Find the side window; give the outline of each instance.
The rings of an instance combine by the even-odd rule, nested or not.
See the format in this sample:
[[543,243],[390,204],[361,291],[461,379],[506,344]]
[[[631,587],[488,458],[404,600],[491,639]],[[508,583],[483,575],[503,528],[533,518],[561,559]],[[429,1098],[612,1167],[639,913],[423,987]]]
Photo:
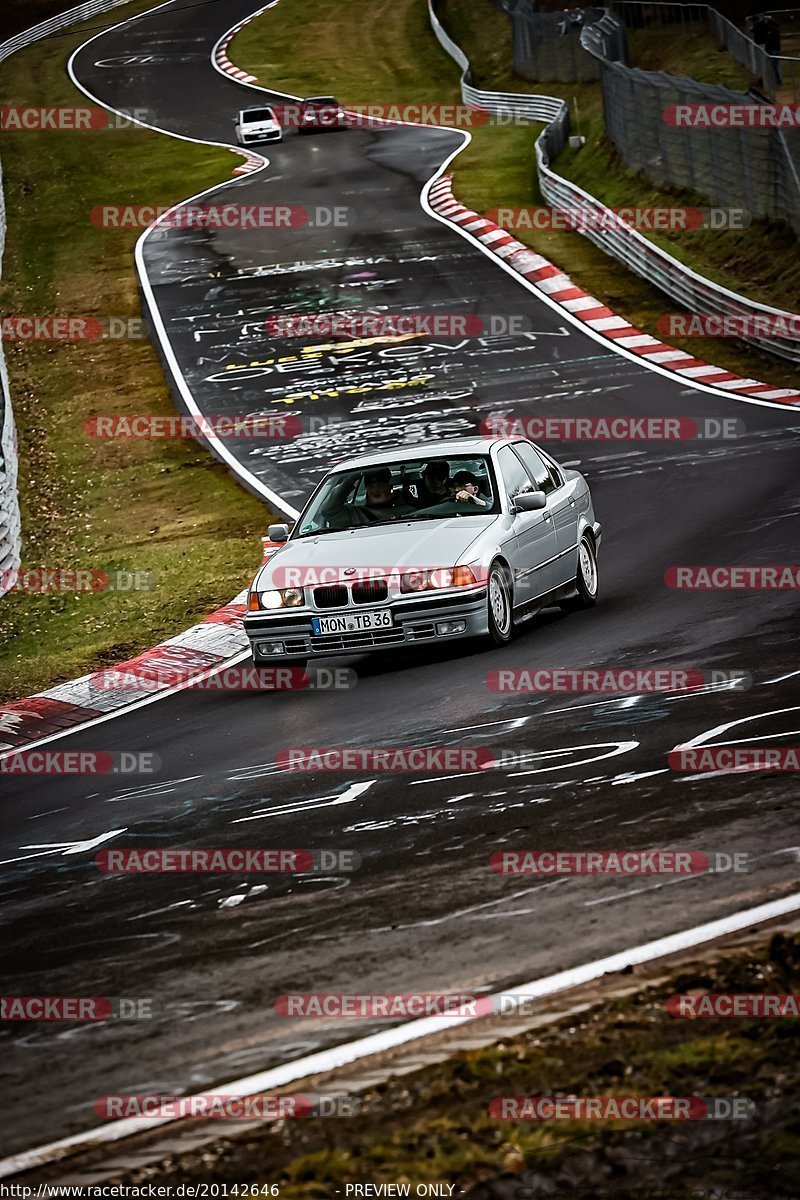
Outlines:
[[514,444],[514,448],[522,460],[531,476],[535,481],[538,489],[545,493],[553,491],[555,487],[553,476],[542,458],[530,443],[519,442]]
[[502,446],[498,454],[498,463],[503,485],[510,501],[513,501],[520,493],[533,491],[534,487],[524,466],[510,446]]

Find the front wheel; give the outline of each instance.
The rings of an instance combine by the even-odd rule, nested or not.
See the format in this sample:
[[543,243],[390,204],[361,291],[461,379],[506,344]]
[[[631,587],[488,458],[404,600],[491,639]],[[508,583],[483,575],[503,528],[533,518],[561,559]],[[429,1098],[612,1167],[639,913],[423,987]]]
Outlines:
[[563,602],[562,607],[568,611],[592,608],[597,602],[599,583],[599,578],[596,553],[592,539],[586,533],[582,538],[578,548],[578,561],[575,582],[575,595]]
[[500,564],[495,564],[490,570],[487,587],[488,639],[493,646],[502,646],[510,642],[512,635],[512,586],[510,574],[507,568]]

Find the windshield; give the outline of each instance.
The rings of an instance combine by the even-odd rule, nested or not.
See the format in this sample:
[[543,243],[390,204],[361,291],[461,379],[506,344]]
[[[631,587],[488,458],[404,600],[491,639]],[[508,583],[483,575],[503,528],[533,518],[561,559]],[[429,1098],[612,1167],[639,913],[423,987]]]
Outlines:
[[306,98],[305,105],[309,107],[320,107],[324,106],[329,107],[336,107],[338,102],[332,97]]
[[274,120],[274,114],[270,108],[248,110],[242,113],[242,120],[247,123],[249,122]]
[[495,514],[500,510],[491,464],[486,457],[447,456],[397,462],[338,472],[327,478],[298,521],[293,538],[309,537],[328,532],[407,521],[433,520],[453,517]]

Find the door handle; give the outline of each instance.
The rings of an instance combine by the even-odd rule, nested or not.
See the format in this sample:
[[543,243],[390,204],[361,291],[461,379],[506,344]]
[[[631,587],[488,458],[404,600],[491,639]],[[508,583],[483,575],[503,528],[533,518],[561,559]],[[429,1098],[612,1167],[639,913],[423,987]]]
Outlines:
[[576,502],[574,498],[570,496],[569,501],[570,505],[574,507]]
[[550,521],[552,518],[550,512],[544,510],[543,515],[543,520],[546,521]]

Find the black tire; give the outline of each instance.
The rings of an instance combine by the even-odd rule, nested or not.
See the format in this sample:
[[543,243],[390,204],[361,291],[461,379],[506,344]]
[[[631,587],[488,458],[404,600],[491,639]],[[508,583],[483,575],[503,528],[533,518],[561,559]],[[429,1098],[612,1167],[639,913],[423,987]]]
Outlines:
[[498,647],[508,644],[513,636],[513,586],[510,572],[504,564],[495,563],[490,570],[487,582],[487,602],[488,632],[487,639],[490,645]]
[[599,587],[599,577],[596,553],[593,540],[588,534],[584,534],[578,548],[578,562],[575,580],[575,594],[562,602],[561,607],[566,611],[577,611],[593,608],[597,603]]

